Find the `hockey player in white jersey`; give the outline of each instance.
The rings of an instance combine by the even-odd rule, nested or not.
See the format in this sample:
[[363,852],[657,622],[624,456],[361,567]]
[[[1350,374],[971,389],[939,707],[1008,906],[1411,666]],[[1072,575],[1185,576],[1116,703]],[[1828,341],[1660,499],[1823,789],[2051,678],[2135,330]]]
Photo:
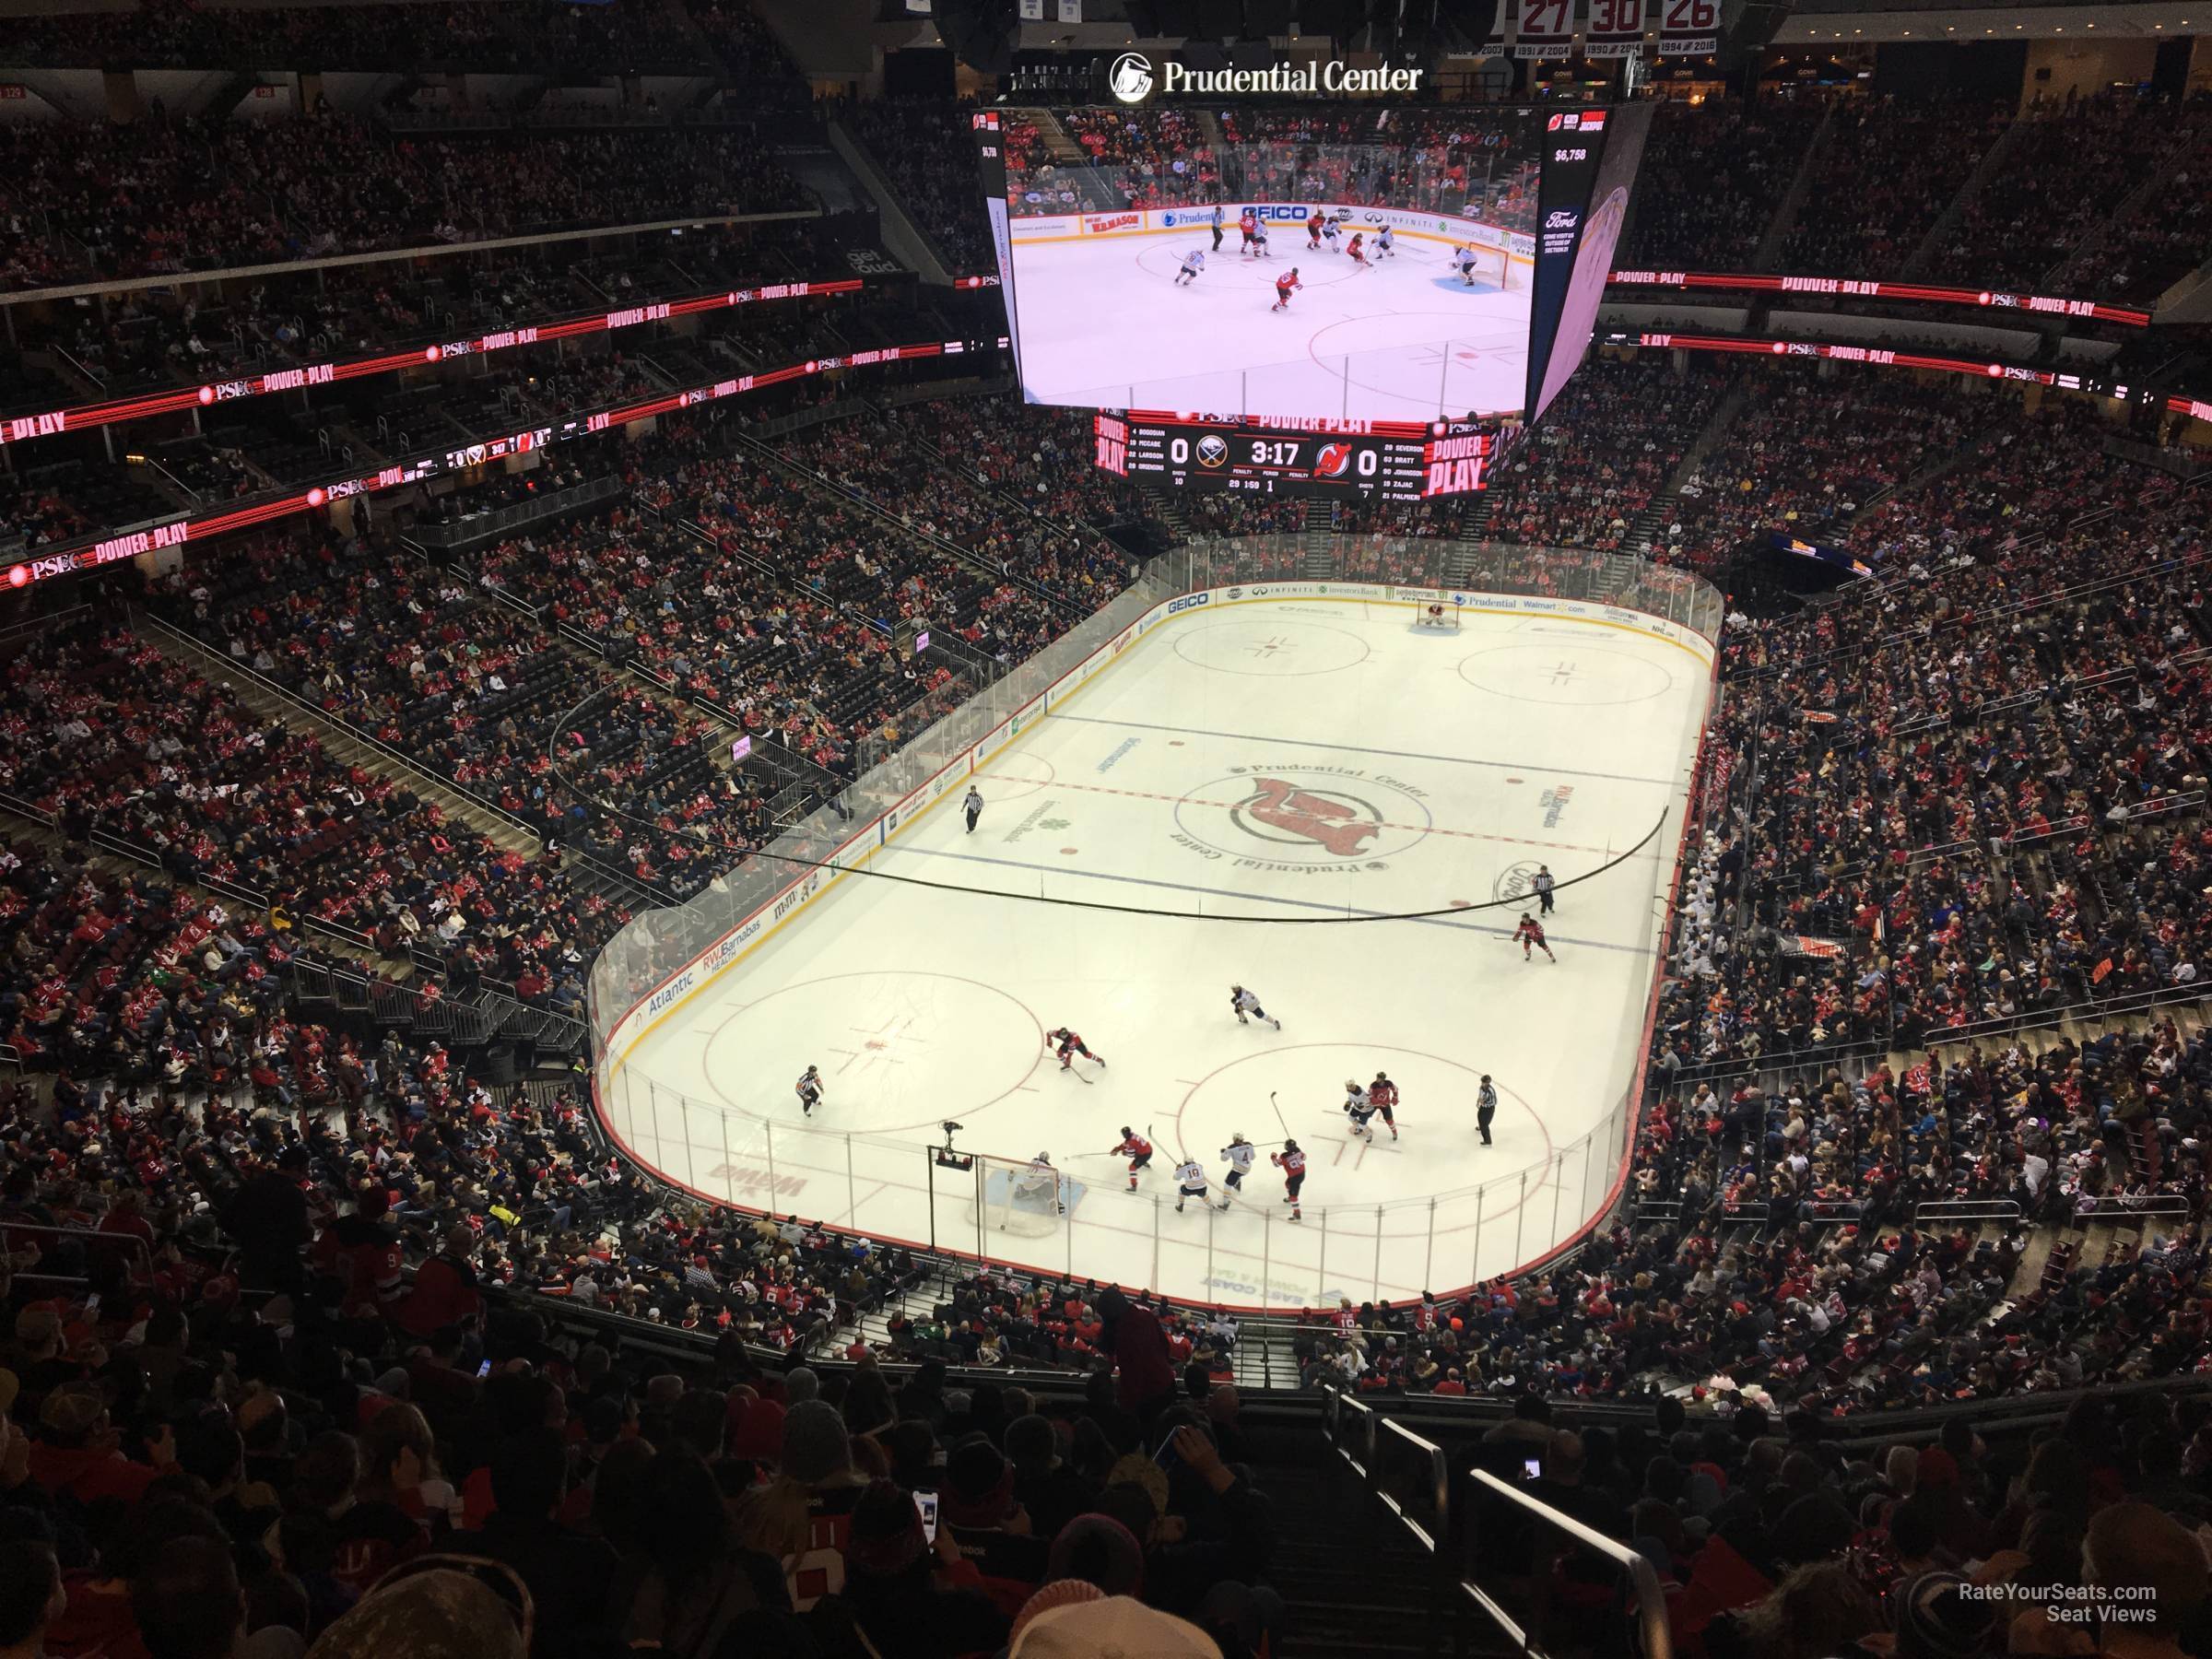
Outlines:
[[822,1086],[818,1065],[810,1065],[796,1082],[794,1091],[802,1106],[803,1115],[810,1115],[814,1106],[821,1102]]
[[1194,247],[1184,254],[1178,276],[1174,280],[1174,286],[1183,286],[1194,281],[1204,266],[1206,255],[1203,250]]
[[1344,1110],[1351,1121],[1352,1134],[1371,1142],[1372,1133],[1369,1124],[1376,1110],[1369,1091],[1353,1080],[1347,1080]]
[[1066,1206],[1062,1195],[1060,1173],[1051,1162],[1048,1152],[1041,1150],[1016,1181],[1016,1194],[1024,1200],[1041,1203],[1048,1194],[1054,1202],[1057,1213],[1065,1214]]
[[1176,1208],[1178,1213],[1182,1213],[1186,1200],[1194,1197],[1203,1205],[1207,1202],[1208,1178],[1203,1165],[1194,1158],[1180,1164],[1175,1172],[1178,1187]]
[[1254,994],[1241,985],[1232,984],[1232,1009],[1240,1024],[1250,1024],[1249,1015],[1273,1026],[1279,1031],[1283,1029],[1280,1019],[1267,1015]]
[[1229,1146],[1221,1149],[1220,1156],[1230,1166],[1224,1179],[1225,1191],[1217,1207],[1226,1210],[1230,1207],[1230,1194],[1241,1191],[1243,1179],[1251,1172],[1256,1159],[1256,1149],[1241,1133],[1234,1133]]
[[1451,262],[1453,266],[1462,277],[1463,285],[1471,287],[1475,285],[1475,272],[1477,261],[1475,253],[1465,244],[1454,245]]
[[1394,243],[1393,227],[1384,224],[1379,230],[1376,246],[1377,257],[1394,257]]

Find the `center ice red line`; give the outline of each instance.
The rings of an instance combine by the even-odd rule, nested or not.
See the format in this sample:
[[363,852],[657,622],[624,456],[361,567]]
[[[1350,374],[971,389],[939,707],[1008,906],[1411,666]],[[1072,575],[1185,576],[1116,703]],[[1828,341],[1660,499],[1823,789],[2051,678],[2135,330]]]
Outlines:
[[[1380,821],[1376,827],[1558,850],[1607,854],[1608,849],[1569,843],[1451,829],[1431,825],[1416,825]],[[1187,804],[1231,809],[1248,805],[1248,797],[1227,801],[1073,782],[1063,780],[1054,782],[1048,787],[1180,804]],[[978,775],[994,782],[1035,782],[988,771]]]

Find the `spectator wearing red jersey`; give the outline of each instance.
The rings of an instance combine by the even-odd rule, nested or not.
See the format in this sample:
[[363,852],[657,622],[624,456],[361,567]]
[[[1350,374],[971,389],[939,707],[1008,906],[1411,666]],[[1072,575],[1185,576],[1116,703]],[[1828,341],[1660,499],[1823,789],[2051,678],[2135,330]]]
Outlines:
[[481,1317],[483,1303],[472,1258],[477,1236],[472,1227],[462,1222],[447,1230],[441,1251],[418,1266],[411,1289],[392,1307],[393,1322],[410,1335],[427,1339],[444,1327],[460,1325]]
[[106,1405],[99,1391],[88,1383],[69,1383],[52,1392],[43,1402],[40,1414],[41,1439],[29,1448],[29,1477],[50,1494],[66,1491],[87,1507],[109,1497],[135,1502],[163,1472],[174,1466],[174,1440],[166,1426],[147,1443],[152,1464],[133,1461],[119,1451],[119,1435],[111,1428]]
[[1100,1349],[1112,1358],[1118,1376],[1117,1398],[1121,1406],[1143,1421],[1173,1398],[1176,1372],[1159,1321],[1149,1308],[1132,1302],[1117,1288],[1109,1288],[1100,1295],[1098,1305],[1104,1323]]
[[354,1214],[331,1220],[315,1241],[314,1259],[318,1269],[340,1281],[340,1317],[356,1323],[380,1322],[405,1293],[402,1278],[403,1254],[398,1232],[384,1219],[389,1208],[388,1190],[374,1185],[357,1194]]

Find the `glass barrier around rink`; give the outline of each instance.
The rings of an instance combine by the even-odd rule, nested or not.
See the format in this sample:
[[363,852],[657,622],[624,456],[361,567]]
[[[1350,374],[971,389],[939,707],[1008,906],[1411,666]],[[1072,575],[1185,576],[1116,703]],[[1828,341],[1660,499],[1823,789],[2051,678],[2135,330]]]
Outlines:
[[1217,1184],[1211,1204],[1194,1198],[1180,1211],[1172,1191],[1125,1192],[1119,1162],[1078,1154],[1058,1171],[1056,1202],[1023,1206],[1009,1190],[1022,1168],[978,1155],[963,1168],[921,1144],[759,1118],[689,1096],[623,1067],[602,1105],[641,1162],[704,1198],[752,1209],[794,1213],[832,1229],[1017,1268],[1148,1288],[1178,1300],[1276,1312],[1334,1307],[1339,1299],[1401,1302],[1458,1290],[1526,1268],[1574,1240],[1587,1222],[1609,1209],[1622,1178],[1635,1114],[1625,1093],[1595,1127],[1537,1164],[1454,1191],[1379,1204],[1331,1203],[1325,1165],[1310,1173],[1297,1217],[1281,1202],[1280,1174],[1263,1164],[1232,1198]]
[[[707,1197],[753,1208],[798,1207],[825,1224],[1022,1267],[1112,1277],[1182,1299],[1276,1308],[1332,1306],[1338,1292],[1361,1300],[1404,1300],[1497,1277],[1565,1244],[1616,1200],[1623,1185],[1638,1113],[1632,1077],[1598,1125],[1538,1165],[1463,1190],[1372,1206],[1331,1204],[1318,1170],[1295,1221],[1265,1166],[1247,1183],[1260,1202],[1177,1215],[1172,1197],[1116,1193],[1117,1167],[1098,1159],[1066,1171],[1074,1191],[1064,1218],[1039,1231],[1009,1231],[1007,1210],[971,1171],[941,1167],[921,1144],[765,1121],[689,1098],[618,1064],[607,1044],[626,1018],[670,993],[669,980],[747,922],[856,853],[877,821],[1155,606],[1191,591],[1280,581],[1335,580],[1583,601],[1642,610],[1717,642],[1724,606],[1720,594],[1693,574],[1608,553],[1430,538],[1290,535],[1194,540],[1153,559],[1134,586],[1038,654],[906,739],[844,794],[685,904],[636,916],[594,961],[587,995],[602,1118],[649,1169]],[[1656,892],[1677,849],[1672,829],[1638,854]],[[1618,1010],[1623,1053],[1641,1053],[1649,998]],[[944,1115],[958,1118],[963,1102],[947,1099]],[[1318,555],[1329,556],[1331,576],[1317,575]]]

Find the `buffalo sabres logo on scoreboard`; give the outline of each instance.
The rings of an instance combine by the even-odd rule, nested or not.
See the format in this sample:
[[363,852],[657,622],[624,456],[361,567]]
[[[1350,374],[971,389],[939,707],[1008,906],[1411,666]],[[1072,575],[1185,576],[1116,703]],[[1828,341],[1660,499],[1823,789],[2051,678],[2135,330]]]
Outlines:
[[1228,441],[1218,433],[1206,433],[1197,441],[1194,451],[1195,455],[1200,464],[1208,467],[1218,467],[1224,465],[1230,456]]

